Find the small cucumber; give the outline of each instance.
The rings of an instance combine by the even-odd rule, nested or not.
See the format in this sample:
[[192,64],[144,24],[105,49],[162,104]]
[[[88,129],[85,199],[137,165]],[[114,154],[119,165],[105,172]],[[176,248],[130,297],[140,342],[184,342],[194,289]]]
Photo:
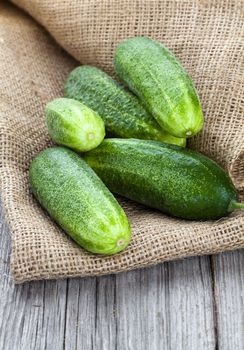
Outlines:
[[51,137],[57,144],[66,146],[77,151],[84,152],[92,149],[98,146],[103,141],[105,134],[105,129],[104,122],[98,114],[85,105],[75,100],[66,98],[58,98],[46,104],[45,112],[46,120],[49,133]]
[[130,227],[126,215],[114,197],[94,172],[81,157],[72,151],[62,147],[54,147],[42,151],[31,163],[29,174],[29,178],[32,190],[34,194],[42,206],[47,210],[50,215],[80,246],[93,253],[105,254],[109,255],[114,254],[122,250],[128,245],[131,236]]
[[201,220],[216,219],[226,215],[236,208],[244,208],[244,204],[237,203],[237,193],[228,175],[214,162],[205,156],[191,150],[172,145],[163,144],[157,141],[114,139],[106,139],[95,149],[85,154],[84,158],[108,187],[111,191],[174,216],[187,219]]
[[122,81],[141,99],[148,110],[155,118],[164,130],[177,137],[189,137],[194,135],[201,130],[203,123],[203,115],[198,96],[193,84],[189,76],[171,52],[160,43],[145,37],[136,37],[127,40],[118,45],[115,52],[115,70]]
[[185,138],[177,138],[164,131],[154,119],[145,109],[139,101],[136,96],[127,91],[104,72],[95,67],[89,66],[82,66],[74,69],[69,75],[64,86],[64,92],[66,97],[77,99],[91,108],[99,114],[103,118],[108,136],[114,137],[146,139],[150,139],[175,144],[184,147],[186,143]]

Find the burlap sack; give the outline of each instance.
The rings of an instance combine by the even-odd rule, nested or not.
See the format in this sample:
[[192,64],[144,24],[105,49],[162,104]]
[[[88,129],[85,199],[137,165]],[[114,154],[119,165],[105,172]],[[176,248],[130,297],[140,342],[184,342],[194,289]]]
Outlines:
[[[187,256],[215,253],[244,246],[244,212],[237,211],[228,217],[214,222],[193,222],[173,219],[162,214],[125,200],[121,201],[127,213],[133,229],[133,239],[127,250],[113,257],[96,256],[83,251],[58,228],[41,208],[29,192],[27,175],[30,162],[39,151],[51,144],[44,124],[43,107],[47,100],[60,95],[65,76],[77,63],[65,53],[41,27],[19,10],[5,4],[0,4],[0,127],[0,164],[2,197],[11,229],[12,245],[11,265],[13,277],[17,283],[29,280],[105,274],[118,272]],[[83,63],[96,65],[111,73],[113,49],[116,43],[124,38],[140,34],[148,35],[165,43],[178,57],[194,79],[202,101],[205,117],[204,131],[191,142],[191,146],[203,152],[219,162],[228,170],[243,200],[244,180],[243,74],[243,18],[241,14],[242,1],[191,0],[187,1],[146,0],[140,1],[118,0],[86,0],[80,1],[62,0],[15,0],[14,2],[25,9],[48,30],[59,43],[72,55]]]

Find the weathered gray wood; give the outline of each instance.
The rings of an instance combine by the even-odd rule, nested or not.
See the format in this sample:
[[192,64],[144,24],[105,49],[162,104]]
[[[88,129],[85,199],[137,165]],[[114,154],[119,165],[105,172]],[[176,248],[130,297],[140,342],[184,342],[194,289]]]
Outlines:
[[192,258],[160,265],[155,267],[121,274],[114,276],[56,281],[43,281],[14,286],[9,273],[9,242],[8,229],[0,212],[0,349],[9,350],[55,349],[118,350],[135,350],[184,349],[188,350],[215,349],[217,341],[220,350],[243,349],[243,263],[244,257],[243,252],[226,253],[215,257]]
[[39,282],[27,283],[22,285],[14,286],[10,276],[9,267],[9,250],[10,250],[8,230],[4,220],[0,217],[1,228],[0,243],[1,247],[0,256],[1,265],[0,270],[1,275],[0,284],[0,349],[8,350],[51,349],[62,349],[64,340],[65,317],[66,309],[66,289],[67,281],[51,281],[47,282],[43,281]]
[[214,349],[215,340],[213,310],[213,303],[211,289],[211,282],[209,261],[207,257],[193,258],[181,261],[170,263],[139,271],[135,271],[117,276],[117,299],[118,321],[118,349],[190,349]]
[[[212,290],[210,274],[209,258],[192,258],[190,263],[186,260],[137,271],[93,279],[78,279],[69,281],[69,295],[67,313],[66,338],[66,348],[89,349],[89,340],[92,344],[94,349],[175,349],[175,345],[180,349],[194,349],[194,345],[201,349],[214,349],[215,340],[213,318]],[[207,280],[203,277],[208,271]]]
[[[114,275],[112,276],[105,276],[97,279],[96,302],[96,325],[95,330],[94,349],[108,350],[121,349],[117,344],[117,316],[116,293],[116,276]],[[125,291],[126,286],[122,287]]]
[[216,313],[218,344],[219,349],[224,350],[232,350],[230,349],[240,350],[244,350],[244,250],[239,251],[224,253],[212,257],[214,281],[214,289],[216,305]]
[[211,290],[211,278],[209,260],[208,256],[207,257],[195,258],[187,259],[182,262],[173,262],[169,264],[169,303],[171,306],[170,331],[171,339],[171,349],[181,348],[184,349],[214,349],[215,342],[214,325],[214,305]]
[[67,297],[66,325],[65,340],[65,345],[64,349],[72,349],[89,350],[93,348],[94,340],[95,325],[96,317],[96,278],[86,278],[84,279],[77,279],[69,280],[68,284]]

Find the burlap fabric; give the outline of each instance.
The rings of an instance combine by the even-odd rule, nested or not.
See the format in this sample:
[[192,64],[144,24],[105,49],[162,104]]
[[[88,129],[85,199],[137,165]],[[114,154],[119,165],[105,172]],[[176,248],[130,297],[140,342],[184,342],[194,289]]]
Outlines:
[[[44,122],[43,107],[48,99],[61,95],[64,77],[77,63],[63,51],[45,31],[31,18],[3,2],[0,6],[0,138],[0,162],[2,198],[11,230],[12,244],[11,264],[13,277],[17,283],[29,280],[105,274],[118,272],[187,256],[213,253],[244,247],[244,212],[237,211],[228,217],[215,222],[193,222],[173,219],[162,214],[125,200],[121,201],[132,225],[133,237],[131,244],[124,252],[112,257],[95,256],[82,250],[55,225],[30,194],[27,175],[30,162],[39,151],[51,144]],[[205,124],[203,132],[190,142],[190,146],[203,152],[219,162],[230,174],[240,194],[240,198],[244,200],[244,133],[243,110],[243,18],[241,12],[242,1],[214,0],[177,1],[155,0],[132,1],[128,0],[85,0],[81,1],[61,0],[15,0],[14,2],[27,11],[51,33],[58,43],[80,62],[99,66],[112,73],[112,57],[115,44],[126,37],[142,34],[158,39],[172,49],[192,76],[198,89],[204,110]]]

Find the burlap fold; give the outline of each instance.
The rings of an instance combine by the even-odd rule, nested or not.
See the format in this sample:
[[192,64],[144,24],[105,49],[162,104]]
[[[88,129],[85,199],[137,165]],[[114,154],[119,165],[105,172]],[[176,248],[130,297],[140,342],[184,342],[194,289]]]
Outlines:
[[[30,162],[39,151],[51,144],[43,119],[43,107],[48,100],[62,94],[63,81],[68,72],[78,63],[65,53],[44,30],[29,17],[6,3],[1,3],[0,8],[0,162],[2,198],[11,230],[12,244],[11,264],[13,277],[17,283],[29,280],[105,274],[127,270],[181,257],[211,253],[244,247],[244,212],[237,211],[228,217],[215,222],[193,222],[173,219],[162,214],[125,200],[121,200],[131,223],[133,231],[133,239],[128,249],[118,255],[110,257],[95,256],[82,250],[61,231],[40,207],[30,193],[28,183],[28,169]],[[132,2],[128,0],[89,0],[79,1],[15,0],[14,2],[26,10],[52,34],[56,41],[80,62],[96,65],[112,73],[112,59],[114,46],[124,38],[143,34],[163,42],[176,54],[193,78],[199,92],[205,116],[204,131],[190,142],[190,146],[203,152],[225,167],[230,174],[240,194],[240,198],[244,200],[244,132],[243,109],[243,19],[241,11],[242,1],[212,0],[190,0],[186,1],[146,0]]]

